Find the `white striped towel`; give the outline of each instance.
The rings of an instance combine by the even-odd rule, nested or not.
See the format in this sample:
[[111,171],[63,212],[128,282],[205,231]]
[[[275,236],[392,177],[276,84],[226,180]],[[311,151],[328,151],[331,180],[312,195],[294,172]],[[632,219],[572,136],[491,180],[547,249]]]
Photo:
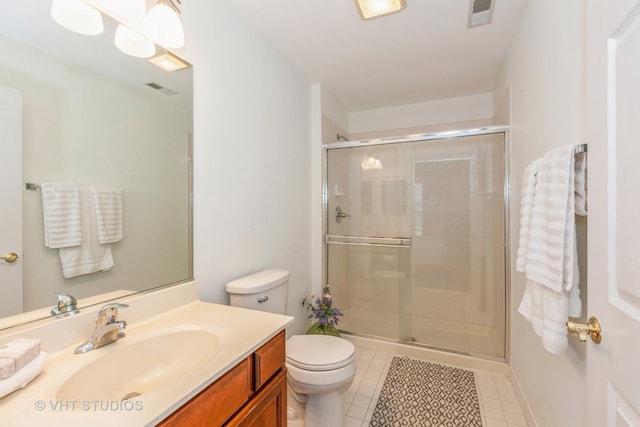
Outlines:
[[516,264],[516,271],[525,272],[526,259],[527,255],[527,248],[529,236],[534,194],[538,169],[541,159],[536,159],[529,163],[523,172],[521,196],[520,215],[520,222],[519,243]]
[[72,183],[40,183],[42,199],[44,226],[44,246],[52,249],[76,246],[82,244],[82,229],[80,209],[80,200],[78,186]]
[[96,214],[96,221],[98,236],[98,241],[102,244],[109,244],[119,242],[123,237],[123,190],[111,187],[95,187],[90,187]]
[[587,152],[576,153],[575,160],[575,211],[577,215],[586,216],[588,211],[587,200]]
[[[578,318],[582,315],[582,302],[580,296],[577,256],[574,261],[575,273],[573,277],[573,285],[570,291],[556,292],[536,282],[527,280],[526,288],[518,310],[531,324],[534,331],[541,338],[543,346],[546,350],[554,354],[563,354],[568,346],[567,332],[565,324],[569,317]],[[574,249],[578,241],[574,239]]]
[[110,270],[114,264],[112,256],[110,244],[103,245],[98,242],[95,208],[89,188],[83,186],[80,190],[83,234],[82,244],[76,247],[62,248],[59,251],[59,257],[61,262],[63,277],[70,278],[86,274]]
[[525,272],[527,279],[541,284],[557,292],[564,290],[570,290],[573,285],[574,261],[575,214],[574,157],[572,145],[565,145],[547,152],[539,165],[533,201],[527,247]]

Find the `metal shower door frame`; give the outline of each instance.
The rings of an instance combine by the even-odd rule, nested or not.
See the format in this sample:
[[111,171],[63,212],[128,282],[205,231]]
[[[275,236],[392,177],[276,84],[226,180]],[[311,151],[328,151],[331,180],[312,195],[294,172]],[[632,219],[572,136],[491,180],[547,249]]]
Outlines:
[[[509,265],[510,267],[509,208],[511,181],[510,165],[511,161],[511,144],[508,124],[487,126],[394,137],[376,138],[353,141],[339,141],[322,145],[322,207],[323,211],[322,232],[323,237],[322,260],[322,283],[326,285],[328,278],[328,247],[329,243],[328,228],[328,222],[332,217],[328,211],[328,154],[329,150],[347,148],[351,148],[430,141],[440,141],[446,139],[504,133],[504,182],[503,203],[504,207],[503,242],[505,296],[505,326],[503,334],[505,349],[505,358],[499,358],[486,355],[470,354],[462,351],[446,350],[451,352],[479,357],[490,360],[505,361],[510,359],[511,349],[507,331],[510,331],[511,315],[509,308],[511,297]],[[409,344],[406,342],[397,340],[398,343]],[[429,345],[420,345],[425,348]]]

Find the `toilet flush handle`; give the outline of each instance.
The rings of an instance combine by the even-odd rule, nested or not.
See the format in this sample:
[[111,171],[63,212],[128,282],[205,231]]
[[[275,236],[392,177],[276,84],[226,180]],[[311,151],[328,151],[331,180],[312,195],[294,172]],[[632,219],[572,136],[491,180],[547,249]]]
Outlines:
[[260,303],[267,302],[269,298],[268,296],[264,296],[259,298],[258,298],[257,302]]

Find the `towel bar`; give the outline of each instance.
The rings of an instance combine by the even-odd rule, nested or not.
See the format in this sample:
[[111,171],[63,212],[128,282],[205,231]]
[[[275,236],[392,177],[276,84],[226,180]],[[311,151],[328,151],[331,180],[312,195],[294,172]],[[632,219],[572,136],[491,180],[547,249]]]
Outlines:
[[25,189],[28,190],[35,190],[33,191],[40,189],[40,184],[34,183],[25,183]]
[[573,154],[581,153],[583,152],[587,152],[587,144],[579,144],[574,146],[573,147]]

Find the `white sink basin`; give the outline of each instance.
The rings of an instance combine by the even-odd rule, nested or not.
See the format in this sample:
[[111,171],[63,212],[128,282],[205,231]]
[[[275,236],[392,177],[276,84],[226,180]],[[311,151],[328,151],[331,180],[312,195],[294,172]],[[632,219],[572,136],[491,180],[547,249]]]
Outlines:
[[[169,385],[175,380],[181,378],[205,364],[219,346],[219,338],[214,334],[206,331],[189,329],[169,331],[162,334],[128,342],[126,337],[119,341],[91,352],[103,352],[102,356],[76,371],[61,385],[57,392],[57,399],[62,401],[111,400],[118,401],[139,396]],[[74,357],[81,357],[85,355],[74,355]]]

